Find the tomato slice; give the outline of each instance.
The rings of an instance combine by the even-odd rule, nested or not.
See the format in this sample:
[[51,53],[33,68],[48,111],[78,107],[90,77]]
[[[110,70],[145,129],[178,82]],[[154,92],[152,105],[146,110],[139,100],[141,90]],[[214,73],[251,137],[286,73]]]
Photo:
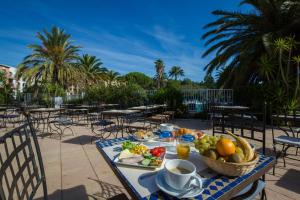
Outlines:
[[163,147],[159,147],[159,152],[162,152],[160,153],[165,152],[165,148]]
[[151,154],[155,156],[159,153],[159,150],[157,148],[153,148],[155,149],[152,149],[152,153]]

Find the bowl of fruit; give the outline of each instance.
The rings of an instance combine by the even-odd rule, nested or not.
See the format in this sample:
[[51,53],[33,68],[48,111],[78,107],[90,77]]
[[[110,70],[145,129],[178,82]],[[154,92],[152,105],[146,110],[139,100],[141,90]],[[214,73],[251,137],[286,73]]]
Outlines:
[[212,136],[206,135],[199,139],[195,141],[195,148],[198,149],[204,163],[210,168],[220,174],[231,176],[240,176],[245,174],[251,171],[255,166],[259,159],[259,158],[252,146],[248,142],[245,138],[240,137],[228,132],[235,140],[235,141],[232,140],[223,136]]

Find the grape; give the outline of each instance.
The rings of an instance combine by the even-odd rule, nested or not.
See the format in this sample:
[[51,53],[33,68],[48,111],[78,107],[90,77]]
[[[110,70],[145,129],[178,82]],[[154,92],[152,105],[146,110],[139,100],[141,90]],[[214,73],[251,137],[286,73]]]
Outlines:
[[201,144],[203,144],[207,143],[207,140],[206,139],[202,139],[201,142]]
[[195,142],[195,148],[198,149],[200,154],[204,154],[202,153],[209,149],[216,149],[216,145],[218,141],[221,138],[217,136],[212,136],[206,135],[204,136],[200,139],[196,141]]
[[198,149],[200,154],[203,154],[204,151],[206,151],[202,148],[200,148]]
[[208,143],[205,144],[204,145],[203,143],[202,148],[206,150],[210,148],[210,144]]

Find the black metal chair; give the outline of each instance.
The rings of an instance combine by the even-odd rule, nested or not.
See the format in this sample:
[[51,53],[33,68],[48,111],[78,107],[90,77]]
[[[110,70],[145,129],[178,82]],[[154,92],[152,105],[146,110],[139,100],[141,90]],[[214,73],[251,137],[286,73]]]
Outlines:
[[[108,120],[104,119],[99,119],[101,120],[96,119],[95,121],[91,122],[91,130],[94,135],[91,138],[91,144],[93,141],[93,139],[97,139],[104,140],[110,137],[113,131],[113,129],[112,125],[115,124],[113,121]],[[118,135],[114,136],[117,137],[117,136]]]
[[38,189],[42,184],[43,194],[43,198],[47,200],[47,189],[43,163],[40,150],[35,131],[30,121],[29,122],[7,133],[0,137],[0,199],[2,200],[33,199]]
[[147,130],[151,129],[151,123],[147,122],[146,117],[147,116],[143,113],[133,113],[135,114],[128,115],[123,118],[124,127],[128,134],[131,134],[138,130]]
[[5,111],[0,114],[1,121],[1,125],[0,126],[3,127],[7,128],[8,124],[13,126],[13,128],[20,124],[22,121],[21,116],[18,109],[14,107],[10,107],[8,106],[5,110]]
[[60,139],[61,139],[64,134],[68,129],[74,137],[74,133],[71,127],[72,125],[76,125],[75,124],[73,121],[72,117],[69,116],[68,112],[60,112],[59,114],[54,117],[53,118],[49,123],[54,125],[52,126],[51,127],[50,125],[52,134],[57,133]]
[[[280,113],[272,114],[272,110],[271,113],[272,134],[273,144],[273,150],[276,156],[276,164],[278,158],[283,157],[284,167],[286,167],[286,162],[285,158],[287,157],[287,153],[288,149],[292,148],[296,148],[296,156],[300,147],[300,140],[299,136],[300,130],[300,114],[296,111],[286,111],[282,113]],[[274,131],[275,129],[281,131],[283,134],[279,136],[275,136]],[[276,146],[280,146],[282,147],[280,151],[277,151],[277,150]],[[275,174],[275,165],[273,169],[273,174]]]
[[[217,133],[224,134],[228,131],[252,141],[260,142],[262,145],[261,153],[265,156],[266,148],[266,104],[264,107],[264,111],[260,113],[256,112],[252,112],[247,110],[212,110],[213,135]],[[261,194],[261,199],[266,199],[265,186],[265,178],[264,175],[261,179],[257,180],[251,184],[250,184],[241,191],[232,199],[237,200],[241,199],[246,200],[254,199],[258,194]]]

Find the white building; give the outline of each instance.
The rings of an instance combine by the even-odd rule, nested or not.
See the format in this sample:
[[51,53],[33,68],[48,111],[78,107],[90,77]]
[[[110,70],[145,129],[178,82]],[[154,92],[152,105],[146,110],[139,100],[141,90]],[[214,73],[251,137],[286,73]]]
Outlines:
[[25,83],[22,79],[18,81],[15,78],[15,77],[17,70],[15,67],[10,66],[2,64],[0,64],[0,70],[4,71],[6,74],[7,79],[9,82],[9,83],[13,89],[16,94],[17,90],[20,92],[23,92],[24,86],[25,88]]

